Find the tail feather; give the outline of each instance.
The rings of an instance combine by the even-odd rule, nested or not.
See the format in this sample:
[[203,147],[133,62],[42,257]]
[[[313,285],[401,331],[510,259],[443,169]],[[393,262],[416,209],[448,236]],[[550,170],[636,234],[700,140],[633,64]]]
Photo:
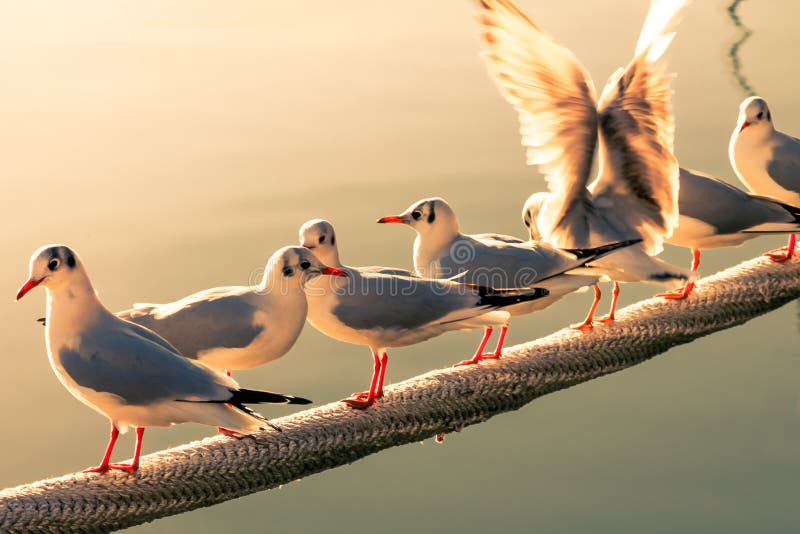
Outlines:
[[756,196],[758,198],[781,207],[793,218],[793,222],[771,223],[765,223],[760,225],[743,231],[743,233],[766,234],[795,233],[800,229],[800,207],[784,203],[772,198]]
[[574,249],[562,248],[561,250],[576,256],[579,260],[584,260],[584,264],[605,256],[616,250],[634,245],[643,242],[641,238],[610,243],[599,247],[587,248],[572,248]]

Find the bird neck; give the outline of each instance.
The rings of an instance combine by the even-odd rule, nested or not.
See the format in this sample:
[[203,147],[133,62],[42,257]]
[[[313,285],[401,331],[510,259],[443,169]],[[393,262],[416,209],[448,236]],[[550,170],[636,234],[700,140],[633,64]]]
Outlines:
[[47,300],[46,323],[49,332],[57,331],[63,335],[75,334],[81,330],[82,325],[90,324],[100,317],[111,314],[100,301],[91,283],[85,273],[76,272],[69,284],[47,287]]
[[327,246],[329,247],[319,248],[314,251],[320,261],[327,266],[341,269],[343,267],[339,257],[338,246]]

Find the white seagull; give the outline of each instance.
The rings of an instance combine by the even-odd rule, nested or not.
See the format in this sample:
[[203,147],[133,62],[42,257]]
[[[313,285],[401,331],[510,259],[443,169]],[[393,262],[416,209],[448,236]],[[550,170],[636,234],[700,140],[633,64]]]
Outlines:
[[[537,164],[546,176],[550,192],[534,194],[525,205],[524,218],[534,240],[542,239],[559,248],[586,248],[629,239],[643,238],[642,245],[628,248],[592,264],[616,282],[609,320],[613,318],[620,282],[644,281],[664,283],[688,279],[689,271],[650,257],[660,252],[664,242],[678,222],[678,165],[673,153],[673,121],[670,80],[660,61],[675,34],[671,32],[687,0],[653,0],[630,65],[613,73],[598,101],[592,80],[571,51],[555,42],[509,0],[484,0],[479,18],[487,51],[484,56],[499,90],[518,112],[523,143],[527,148],[529,164]],[[599,173],[590,184],[595,153],[599,153]],[[591,328],[591,314],[581,327]]]
[[[739,246],[748,240],[765,234],[788,233],[800,231],[800,208],[781,203],[774,200],[749,194],[717,178],[697,171],[680,168],[679,224],[673,234],[666,242],[674,245],[692,249],[692,270],[695,274],[699,267],[701,251],[705,249]],[[660,295],[669,299],[682,299],[690,296],[695,283],[691,281],[683,287]]]
[[[510,314],[502,309],[516,304],[546,297],[549,290],[540,287],[517,289],[494,289],[447,280],[436,280],[364,270],[342,266],[347,278],[312,279],[308,284],[308,321],[321,332],[340,341],[369,347],[373,355],[374,369],[369,391],[357,393],[341,401],[354,408],[365,409],[383,395],[383,385],[388,362],[387,349],[415,344],[451,331],[506,325]],[[475,355],[483,354],[486,342],[485,338]]]
[[116,315],[154,331],[166,339],[186,357],[197,360],[219,371],[243,370],[263,365],[284,355],[294,345],[306,321],[307,305],[304,287],[308,279],[321,275],[345,275],[340,270],[325,265],[313,254],[303,247],[283,247],[273,254],[266,265],[262,281],[256,286],[233,286],[208,289],[168,304],[135,304],[132,309],[120,312]]
[[[775,129],[770,109],[763,98],[755,96],[746,99],[742,102],[736,127],[732,135],[729,147],[729,156],[734,170],[741,181],[752,193],[769,197],[793,206],[800,206],[800,140]],[[786,261],[794,255],[796,236],[792,233],[786,248],[770,252],[768,256],[778,262]]]
[[[103,472],[114,469],[132,472],[138,468],[144,428],[150,426],[169,426],[180,423],[191,422],[223,427],[232,435],[241,436],[252,434],[269,424],[263,417],[247,408],[244,404],[261,403],[309,404],[308,400],[276,393],[241,389],[234,380],[200,363],[185,358],[165,340],[148,329],[116,317],[100,301],[78,256],[65,245],[47,245],[35,251],[31,259],[29,278],[16,295],[18,300],[35,287],[41,285],[47,289],[46,344],[51,365],[60,382],[80,401],[107,417],[111,423],[111,437],[101,464],[85,472]],[[130,427],[136,427],[137,439],[133,462],[126,464],[110,464],[110,458],[118,435]]]
[[[418,275],[429,278],[449,278],[459,274],[458,281],[489,287],[525,287],[537,285],[547,288],[550,293],[548,297],[506,308],[512,317],[544,309],[564,296],[587,286],[596,285],[601,277],[584,268],[578,273],[572,272],[616,250],[637,243],[641,240],[616,243],[596,248],[559,250],[542,241],[522,241],[514,237],[500,234],[481,234],[467,235],[460,232],[459,221],[451,206],[442,198],[429,198],[415,202],[401,214],[380,218],[377,223],[395,223],[407,225],[417,232],[414,244],[414,265]],[[480,359],[500,357],[508,326],[503,324],[495,352],[476,356],[475,363]],[[492,335],[492,328],[487,326],[485,334],[486,341]]]

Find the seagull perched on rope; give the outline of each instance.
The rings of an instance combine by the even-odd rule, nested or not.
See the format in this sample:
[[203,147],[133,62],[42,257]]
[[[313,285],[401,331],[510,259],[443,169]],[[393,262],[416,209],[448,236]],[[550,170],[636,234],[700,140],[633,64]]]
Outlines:
[[[239,437],[254,433],[269,425],[281,430],[244,405],[265,403],[309,404],[310,400],[271,392],[241,389],[233,379],[198,362],[185,358],[167,341],[148,329],[116,317],[101,303],[77,254],[64,245],[47,245],[35,251],[30,262],[29,278],[17,293],[17,301],[36,286],[43,286],[47,289],[46,344],[51,365],[57,377],[72,395],[111,420],[111,436],[101,463],[85,472],[103,472],[114,469],[132,472],[138,468],[144,430],[147,426],[169,426],[180,423],[191,422],[223,427],[232,435]],[[111,464],[110,460],[118,435],[135,426],[137,437],[134,457],[131,463]]]
[[[673,37],[672,29],[688,1],[652,0],[631,64],[614,72],[598,100],[592,80],[572,52],[554,41],[509,0],[483,0],[479,16],[487,65],[502,95],[518,112],[523,143],[528,151],[528,163],[538,165],[546,177],[551,192],[534,194],[526,204],[522,214],[532,239],[543,240],[558,248],[587,248],[618,241],[641,238],[643,244],[622,250],[592,264],[615,281],[611,310],[605,320],[614,320],[620,281],[642,281],[662,283],[687,280],[690,272],[652,257],[662,250],[663,241],[670,236],[678,221],[678,165],[673,153],[673,117],[670,101],[670,77],[664,71],[661,60]],[[595,299],[585,321],[577,328],[590,329],[601,292],[595,286]],[[590,183],[596,152],[600,161],[597,177]]]
[[[679,224],[673,234],[666,242],[673,245],[690,248],[692,252],[692,271],[694,276],[698,271],[702,249],[739,246],[749,240],[762,235],[791,233],[800,231],[800,209],[768,198],[749,194],[715,177],[696,171],[680,168]],[[692,293],[695,285],[692,280],[683,287],[659,295],[669,299],[685,299]]]
[[[751,193],[776,199],[786,204],[800,207],[800,140],[776,129],[773,122],[773,116],[765,100],[758,96],[745,99],[741,104],[736,127],[733,131],[729,147],[729,154],[732,165],[738,177]],[[769,252],[767,255],[776,262],[783,262],[793,257],[795,253],[796,235],[791,233],[787,247]]]
[[[414,244],[414,265],[418,275],[431,278],[447,278],[458,275],[458,281],[493,287],[523,287],[535,285],[549,289],[549,296],[506,308],[511,316],[523,315],[544,309],[568,294],[599,282],[601,274],[592,274],[591,269],[581,269],[588,264],[624,247],[639,243],[640,239],[611,244],[594,248],[561,250],[541,241],[523,241],[511,236],[493,233],[468,235],[461,233],[457,216],[449,204],[443,198],[430,198],[415,202],[401,214],[380,218],[378,224],[396,223],[410,226],[417,234]],[[482,359],[500,357],[508,326],[503,324],[494,352],[476,356],[470,363],[476,363]],[[485,331],[486,341],[492,335],[492,327],[487,327]]]
[[168,304],[135,304],[132,309],[120,312],[118,316],[153,330],[166,339],[186,357],[198,360],[219,371],[250,369],[270,362],[286,354],[296,341],[306,321],[307,305],[304,289],[307,280],[320,275],[344,276],[341,271],[323,264],[313,253],[303,247],[283,247],[274,253],[267,263],[261,282],[255,286],[232,286],[209,289]]
[[[356,409],[366,409],[383,396],[383,386],[388,363],[387,349],[412,345],[454,330],[464,330],[506,325],[510,314],[503,310],[514,305],[544,298],[550,293],[546,288],[496,289],[449,280],[436,280],[418,277],[403,270],[381,267],[355,268],[339,264],[332,225],[326,221],[314,220],[303,225],[300,236],[301,242],[327,257],[327,261],[335,262],[348,277],[316,278],[308,282],[308,321],[321,332],[340,341],[369,347],[373,356],[374,368],[369,390],[353,394],[341,401]],[[485,336],[473,358],[460,363],[470,363],[484,353],[487,340]],[[324,234],[323,247],[318,247]]]

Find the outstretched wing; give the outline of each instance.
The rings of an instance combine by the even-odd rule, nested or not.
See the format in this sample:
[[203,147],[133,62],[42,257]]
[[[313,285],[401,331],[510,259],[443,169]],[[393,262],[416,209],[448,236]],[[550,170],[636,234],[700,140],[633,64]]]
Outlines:
[[527,149],[527,163],[537,165],[546,178],[553,195],[539,215],[540,229],[545,236],[560,231],[570,231],[572,225],[586,224],[581,215],[589,200],[588,186],[598,132],[597,127],[596,92],[588,74],[571,51],[555,42],[509,0],[482,0],[479,20],[486,50],[483,55],[501,93],[518,112],[521,127],[522,143]]
[[656,254],[662,249],[664,239],[670,236],[678,221],[679,167],[673,153],[674,121],[671,105],[671,76],[667,74],[661,60],[674,35],[671,31],[689,0],[651,0],[650,11],[644,25],[635,56],[628,66],[615,72],[611,77],[601,95],[599,106],[600,148],[600,170],[597,180],[590,185],[596,207],[601,208],[607,207],[610,220],[621,228],[636,230],[644,240],[644,246],[649,254]]

